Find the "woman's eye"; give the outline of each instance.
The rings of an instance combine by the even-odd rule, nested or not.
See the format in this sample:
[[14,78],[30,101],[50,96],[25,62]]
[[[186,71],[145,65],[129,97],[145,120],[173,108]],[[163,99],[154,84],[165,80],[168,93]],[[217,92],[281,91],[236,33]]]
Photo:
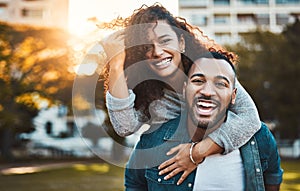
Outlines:
[[165,44],[169,42],[170,41],[172,40],[170,39],[162,39],[160,42],[160,44]]
[[153,50],[153,45],[145,45],[143,46],[144,50],[144,51],[148,52]]

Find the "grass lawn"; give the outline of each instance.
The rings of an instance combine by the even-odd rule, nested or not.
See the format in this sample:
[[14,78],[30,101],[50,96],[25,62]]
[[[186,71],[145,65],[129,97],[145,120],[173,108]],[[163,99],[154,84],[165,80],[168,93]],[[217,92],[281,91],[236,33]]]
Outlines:
[[[123,168],[110,165],[103,163],[76,163],[68,166],[51,169],[45,169],[39,172],[23,174],[7,175],[0,175],[0,191],[68,191],[123,191]],[[27,167],[26,172],[31,171]]]
[[299,191],[300,189],[300,160],[295,160],[287,161],[283,160],[281,164],[283,169],[284,169],[283,183],[281,187],[281,190],[284,191]]
[[[124,170],[123,168],[110,165],[103,163],[77,163],[62,167],[45,169],[39,172],[23,174],[5,175],[0,175],[0,190],[3,191],[77,191],[120,191],[124,190],[123,183],[123,176]],[[281,190],[286,191],[296,191],[300,190],[300,160],[296,161],[282,161],[282,167],[284,170],[284,181],[281,187]]]

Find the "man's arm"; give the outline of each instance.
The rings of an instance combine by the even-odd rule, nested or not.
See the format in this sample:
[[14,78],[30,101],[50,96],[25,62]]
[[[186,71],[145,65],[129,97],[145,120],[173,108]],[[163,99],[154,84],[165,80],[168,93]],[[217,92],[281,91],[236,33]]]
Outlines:
[[266,134],[265,137],[266,137],[268,142],[267,142],[269,150],[268,161],[268,167],[264,172],[264,177],[265,187],[267,191],[277,191],[280,189],[280,185],[282,182],[283,171],[281,167],[281,161],[277,146],[276,140],[268,128],[263,122],[262,124],[262,128],[266,130]]
[[279,191],[280,189],[280,185],[265,185],[265,187],[266,191]]

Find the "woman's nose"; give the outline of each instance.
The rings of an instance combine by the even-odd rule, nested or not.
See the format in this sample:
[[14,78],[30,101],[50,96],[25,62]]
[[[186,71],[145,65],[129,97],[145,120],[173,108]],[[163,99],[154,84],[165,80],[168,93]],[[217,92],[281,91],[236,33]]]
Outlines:
[[159,57],[163,54],[164,50],[163,49],[158,43],[154,43],[153,46],[153,56],[158,57]]

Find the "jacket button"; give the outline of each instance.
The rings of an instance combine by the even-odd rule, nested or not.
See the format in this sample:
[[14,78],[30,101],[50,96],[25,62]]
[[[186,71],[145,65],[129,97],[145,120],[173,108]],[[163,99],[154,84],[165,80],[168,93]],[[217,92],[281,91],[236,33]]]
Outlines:
[[260,169],[258,168],[256,168],[256,172],[260,172]]
[[255,141],[251,141],[251,145],[254,145],[255,143]]
[[191,188],[192,187],[192,183],[188,183],[188,187]]
[[160,182],[163,180],[160,178],[158,178],[157,181]]

